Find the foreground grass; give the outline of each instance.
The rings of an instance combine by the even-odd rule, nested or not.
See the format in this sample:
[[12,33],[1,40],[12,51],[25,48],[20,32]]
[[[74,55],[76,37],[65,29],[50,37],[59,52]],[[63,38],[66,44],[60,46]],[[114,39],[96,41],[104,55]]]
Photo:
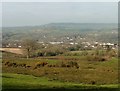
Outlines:
[[[101,62],[93,60],[88,61],[89,57],[83,56],[56,56],[54,57],[46,57],[30,58],[30,59],[15,57],[7,58],[3,58],[2,63],[2,72],[4,72],[2,76],[3,76],[3,90],[4,90],[12,89],[12,91],[18,89],[22,91],[25,89],[34,91],[34,89],[38,89],[40,91],[39,89],[54,89],[55,91],[59,89],[63,89],[59,91],[65,90],[70,91],[71,91],[71,89],[76,91],[76,89],[80,91],[83,90],[88,90],[94,91],[93,89],[101,91],[120,91],[120,90],[116,89],[118,88],[117,83],[118,85],[118,58],[116,57],[112,57],[106,61]],[[37,62],[47,62],[50,64],[59,64],[62,62],[66,62],[70,61],[77,61],[77,62],[79,65],[79,69],[74,68],[58,67],[47,67],[49,66],[42,67],[35,69],[34,68]],[[6,62],[21,64],[25,64],[32,67],[29,68],[19,67],[10,67],[5,65]]]
[[15,74],[11,73],[4,73],[2,74],[3,80],[2,78],[3,82],[2,87],[4,90],[7,89],[98,89],[96,90],[103,89],[108,89],[110,90],[104,90],[107,91],[113,91],[111,90],[110,89],[114,89],[114,91],[118,88],[118,85],[117,84],[107,85],[94,85],[84,84],[80,84],[69,82],[63,82],[56,80],[54,81],[48,78],[44,77],[37,77],[30,75]]
[[[78,58],[79,57],[72,56],[72,58],[68,57],[66,57],[68,59],[63,59],[59,60],[59,59],[59,57],[52,58],[38,58],[32,59],[34,58],[28,59],[23,59],[25,58],[17,59],[3,59],[3,63],[2,68],[4,73],[12,73],[23,74],[36,76],[41,77],[46,77],[52,79],[56,79],[60,81],[68,82],[72,82],[88,84],[104,85],[107,84],[117,84],[118,82],[118,59],[116,58],[112,58],[108,61],[100,62],[91,61],[83,60],[74,60],[74,58]],[[48,62],[50,64],[58,64],[63,61],[65,62],[70,60],[77,61],[80,67],[79,69],[73,68],[55,67],[41,67],[39,68],[34,70],[35,64],[38,62]],[[19,67],[9,67],[4,65],[5,63],[6,62],[11,62],[19,64],[24,63],[32,67],[29,68]],[[61,57],[60,58],[62,58],[65,56]]]

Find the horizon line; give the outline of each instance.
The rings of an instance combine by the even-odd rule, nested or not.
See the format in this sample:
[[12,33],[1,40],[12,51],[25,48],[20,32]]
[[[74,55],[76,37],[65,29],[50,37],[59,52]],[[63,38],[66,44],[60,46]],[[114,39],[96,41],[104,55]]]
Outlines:
[[9,27],[9,28],[16,27],[34,27],[37,26],[35,27],[39,26],[51,24],[63,24],[61,23],[66,24],[119,24],[117,23],[93,23],[95,22],[91,23],[86,23],[88,22],[84,23],[80,23],[68,22],[58,22],[54,23],[48,23],[42,24],[36,25],[38,24],[34,25],[22,25],[10,26],[0,26],[0,28],[4,28]]

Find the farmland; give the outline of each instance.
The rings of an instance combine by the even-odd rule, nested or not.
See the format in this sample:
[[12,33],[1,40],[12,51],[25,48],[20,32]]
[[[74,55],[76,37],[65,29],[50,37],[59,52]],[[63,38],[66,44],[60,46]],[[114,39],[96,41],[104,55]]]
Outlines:
[[67,89],[65,90],[70,89],[68,90],[73,89],[73,90],[75,89],[79,89],[77,90],[82,89],[80,90],[85,89],[98,89],[96,90],[103,89],[101,90],[107,89],[109,90],[111,88],[115,90],[115,88],[119,87],[118,86],[117,84],[115,85],[95,85],[81,84],[69,82],[53,81],[52,81],[49,79],[45,77],[36,77],[29,75],[31,76],[27,75],[15,74],[7,73],[3,73],[3,80],[4,80],[3,84],[6,88],[13,89],[13,90],[16,89],[21,89],[19,88],[28,90],[31,89],[44,89],[48,88],[46,89],[52,89],[53,91],[53,87],[56,91],[56,89],[60,90],[58,88],[62,89],[61,90],[65,89],[63,90]]
[[[119,88],[117,87],[118,81],[118,61],[117,57],[113,57],[104,61],[98,61],[92,60],[89,61],[90,58],[86,56],[77,56],[71,55],[73,56],[66,55],[68,56],[63,55],[57,56],[51,56],[32,58],[27,59],[23,57],[23,58],[20,56],[21,55],[4,52],[3,53],[3,57],[4,57],[2,62],[3,70],[3,89],[16,89],[21,88],[26,89],[24,88],[31,89],[42,89],[46,88],[50,89],[61,88],[72,89],[70,88],[77,89],[93,89],[98,88],[96,89],[111,88]],[[79,66],[79,68],[73,67],[62,66],[63,64],[67,65],[70,62],[76,62]],[[46,65],[42,66],[39,65],[42,63],[47,63]],[[30,81],[34,82],[32,83],[28,82]],[[8,57],[8,55],[10,56],[11,54],[11,57]],[[36,65],[38,67],[35,69]],[[7,53],[7,57],[6,55]],[[31,86],[32,84],[32,88]]]
[[22,50],[18,48],[0,48],[0,51],[4,51],[13,53],[18,54],[23,54]]
[[68,90],[66,91],[75,90],[97,90],[113,91],[118,90],[118,48],[119,46],[117,41],[118,35],[117,28],[116,24],[92,24],[72,23],[52,23],[38,26],[18,27],[3,27],[3,42],[2,44],[3,48],[1,49],[2,53],[2,66],[3,90],[14,90],[18,89],[21,90],[25,89],[30,90],[30,89],[35,90],[41,90],[39,89],[45,90],[49,89],[60,90]]
[[119,35],[118,31],[120,27],[118,21],[118,2],[110,3],[106,2],[102,3],[96,2],[73,2],[68,2],[29,2],[20,2],[2,3],[2,20],[0,28],[1,39],[0,44],[1,42],[0,53],[1,51],[0,60],[1,73],[0,75],[2,83],[0,83],[3,91],[35,91],[48,91],[52,90],[57,91],[90,91],[120,91],[119,86],[119,57],[119,49],[120,45],[118,41],[119,39]]

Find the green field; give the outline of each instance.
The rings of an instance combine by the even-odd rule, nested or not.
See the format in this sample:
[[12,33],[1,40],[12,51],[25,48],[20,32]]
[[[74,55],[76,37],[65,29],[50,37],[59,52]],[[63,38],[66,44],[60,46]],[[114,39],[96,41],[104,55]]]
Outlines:
[[[8,58],[4,56],[3,60],[2,61],[2,66],[3,72],[2,76],[3,80],[3,86],[2,84],[3,90],[14,89],[38,89],[36,90],[41,89],[45,90],[48,89],[65,89],[69,91],[70,90],[89,90],[93,91],[93,89],[99,91],[97,90],[111,91],[118,91],[118,61],[117,57],[111,57],[110,59],[103,61],[95,61],[93,57],[87,56],[66,56],[63,55],[59,56],[45,57],[31,58],[27,59],[25,58],[17,57],[17,56],[12,58],[8,57]],[[66,64],[71,61],[74,62],[76,62],[79,66],[79,68],[73,67],[63,67],[58,65],[61,65],[62,63]],[[36,65],[40,64],[41,63],[47,63],[45,62],[49,63],[46,65],[41,67],[41,66],[35,69]],[[20,65],[23,65],[24,63],[27,67]],[[51,67],[47,66],[49,65],[54,65]],[[11,65],[6,65],[6,63],[8,63]],[[91,59],[93,60],[88,60]]]
[[94,85],[82,84],[78,84],[70,82],[69,82],[53,81],[45,77],[37,77],[30,75],[15,74],[11,73],[4,73],[2,74],[3,80],[3,89],[47,89],[45,88],[50,89],[69,89],[67,88],[72,89],[106,89],[110,88],[114,89],[119,87],[118,86],[117,84],[115,85],[111,85],[113,84],[109,85]]

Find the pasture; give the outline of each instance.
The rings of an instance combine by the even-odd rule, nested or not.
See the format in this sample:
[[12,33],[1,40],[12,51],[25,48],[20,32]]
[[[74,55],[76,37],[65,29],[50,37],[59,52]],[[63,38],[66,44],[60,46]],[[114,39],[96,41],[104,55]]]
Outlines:
[[[10,90],[15,90],[17,89],[22,91],[23,89],[30,90],[30,89],[35,90],[40,89],[38,90],[42,89],[45,90],[50,89],[54,90],[58,89],[67,91],[76,90],[84,90],[82,89],[86,90],[84,89],[88,90],[87,89],[94,91],[92,90],[96,90],[99,91],[97,90],[108,91],[106,90],[110,91],[114,90],[114,91],[116,90],[117,91],[118,86],[117,84],[113,85],[95,85],[85,84],[81,84],[70,82],[53,81],[51,79],[44,77],[37,77],[30,75],[15,74],[11,73],[3,73],[2,78],[3,76],[3,90],[10,89],[8,90],[12,89]],[[109,89],[112,88],[112,90]]]
[[[64,55],[48,57],[43,57],[31,58],[27,59],[23,57],[22,59],[20,56],[21,55],[9,54],[10,57],[7,56],[7,53],[3,53],[2,67],[3,71],[3,76],[2,74],[3,80],[3,89],[16,89],[21,88],[26,89],[24,88],[31,89],[55,89],[59,88],[74,89],[92,89],[115,88],[117,89],[118,87],[118,61],[117,57],[111,57],[110,59],[103,61],[94,61],[94,58],[91,59],[93,60],[88,60],[89,57],[83,56],[64,56]],[[77,64],[79,67],[69,64],[70,63]],[[111,91],[110,89],[107,91]]]

